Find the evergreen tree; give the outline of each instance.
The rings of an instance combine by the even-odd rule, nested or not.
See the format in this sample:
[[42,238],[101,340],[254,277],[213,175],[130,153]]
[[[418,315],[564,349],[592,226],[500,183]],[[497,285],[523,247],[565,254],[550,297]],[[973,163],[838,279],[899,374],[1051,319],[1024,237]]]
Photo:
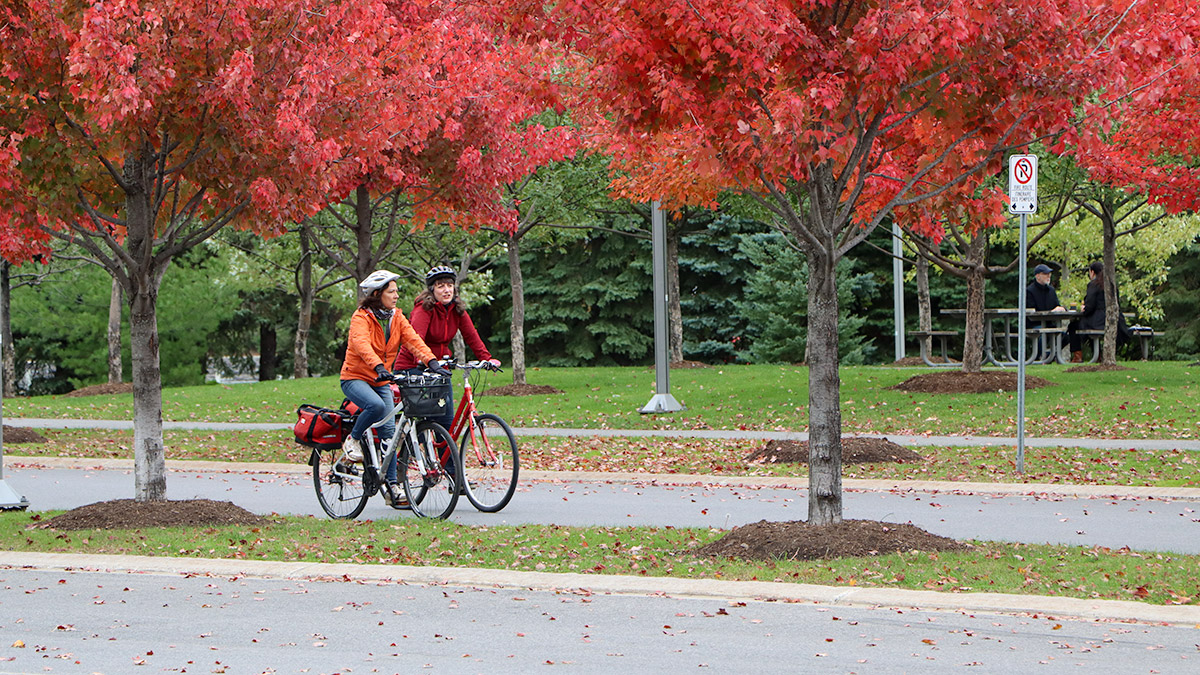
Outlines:
[[[608,232],[598,231],[583,241],[574,238],[562,245],[556,244],[553,236],[535,250],[521,252],[522,268],[532,271],[525,278],[527,359],[531,366],[631,365],[649,363],[653,356],[652,272],[650,247],[645,240]],[[492,315],[505,316],[511,310],[507,268],[496,267],[492,294],[495,299]],[[492,351],[507,357],[508,326],[498,322],[488,343]]]
[[1168,278],[1159,297],[1165,317],[1165,334],[1156,340],[1154,350],[1157,358],[1194,360],[1200,356],[1200,309],[1198,299],[1200,295],[1200,238],[1170,259]]
[[[757,269],[749,277],[740,313],[751,343],[750,354],[756,362],[806,362],[807,340],[807,308],[805,302],[809,280],[808,265],[800,251],[786,244],[784,236],[776,231],[751,235],[742,239],[739,252]],[[861,264],[857,259],[843,258],[838,264],[836,272],[838,279],[838,331],[840,363],[849,365],[869,363],[878,349],[862,331],[866,321],[863,311],[879,294],[878,280],[869,272],[860,271]]]

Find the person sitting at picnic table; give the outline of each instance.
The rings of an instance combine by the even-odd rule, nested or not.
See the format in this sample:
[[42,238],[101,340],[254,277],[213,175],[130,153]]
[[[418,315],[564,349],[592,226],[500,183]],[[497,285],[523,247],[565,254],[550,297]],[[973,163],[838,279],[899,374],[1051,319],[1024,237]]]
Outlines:
[[[1034,269],[1034,281],[1029,284],[1026,289],[1026,311],[1065,311],[1059,300],[1056,290],[1050,283],[1051,269],[1047,264],[1038,264]],[[1034,323],[1033,319],[1027,319],[1027,326],[1033,327]]]
[[[1105,330],[1106,308],[1104,285],[1104,263],[1096,260],[1088,268],[1089,282],[1086,288],[1084,301],[1080,318],[1068,324],[1067,333],[1071,354],[1071,363],[1082,363],[1082,340],[1076,331],[1083,330]],[[1128,340],[1131,334],[1123,315],[1118,312],[1117,344],[1118,348]]]

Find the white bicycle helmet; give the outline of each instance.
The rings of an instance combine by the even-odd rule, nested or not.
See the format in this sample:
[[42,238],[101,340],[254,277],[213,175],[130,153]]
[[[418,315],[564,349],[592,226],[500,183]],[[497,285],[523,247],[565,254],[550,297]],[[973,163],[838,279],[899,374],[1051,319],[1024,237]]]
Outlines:
[[447,266],[441,265],[430,269],[425,276],[426,285],[432,287],[436,280],[443,278],[448,278],[453,281],[457,282],[457,276],[455,270]]
[[399,278],[401,276],[387,270],[380,269],[373,272],[360,282],[359,286],[362,291],[368,294],[378,289],[386,287],[388,283]]

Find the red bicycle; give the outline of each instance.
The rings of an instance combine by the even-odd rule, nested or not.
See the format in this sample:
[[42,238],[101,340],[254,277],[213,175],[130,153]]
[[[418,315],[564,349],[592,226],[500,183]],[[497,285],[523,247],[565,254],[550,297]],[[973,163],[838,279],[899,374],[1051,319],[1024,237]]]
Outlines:
[[479,412],[473,399],[472,374],[481,375],[480,371],[500,371],[488,362],[471,361],[466,363],[446,363],[447,367],[460,369],[464,375],[463,394],[449,431],[452,438],[456,439],[458,452],[456,464],[462,469],[458,478],[461,490],[479,511],[493,513],[502,510],[514,495],[519,473],[519,454],[515,435],[509,424],[497,415]]

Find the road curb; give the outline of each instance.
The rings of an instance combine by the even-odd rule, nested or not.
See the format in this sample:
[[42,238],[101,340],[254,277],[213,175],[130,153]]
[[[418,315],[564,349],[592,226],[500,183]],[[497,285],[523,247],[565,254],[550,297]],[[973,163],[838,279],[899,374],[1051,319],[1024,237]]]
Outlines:
[[245,577],[336,582],[414,584],[430,586],[461,586],[559,592],[719,599],[723,601],[805,603],[831,606],[1006,614],[1037,614],[1049,619],[1054,617],[1200,627],[1200,606],[1160,606],[1129,601],[1095,600],[989,593],[951,593],[881,588],[837,587],[776,582],[717,580],[513,571],[491,569],[265,561],[0,551],[0,567],[49,571],[198,576]]
[[[1054,484],[1038,483],[990,483],[943,481],[905,481],[862,479],[843,479],[844,490],[861,492],[913,492],[1061,498],[1159,499],[1177,501],[1200,501],[1200,488]],[[725,476],[690,474],[627,473],[578,471],[570,472],[536,471],[526,470],[521,472],[521,480],[543,482],[580,482],[663,485],[701,485],[751,488],[784,488],[807,489],[807,477]],[[167,470],[181,472],[299,474],[308,474],[311,470],[309,466],[296,463],[244,463],[196,460],[167,460]],[[128,459],[47,457],[4,455],[6,465],[15,468],[43,468],[86,470],[133,470],[133,461]]]

